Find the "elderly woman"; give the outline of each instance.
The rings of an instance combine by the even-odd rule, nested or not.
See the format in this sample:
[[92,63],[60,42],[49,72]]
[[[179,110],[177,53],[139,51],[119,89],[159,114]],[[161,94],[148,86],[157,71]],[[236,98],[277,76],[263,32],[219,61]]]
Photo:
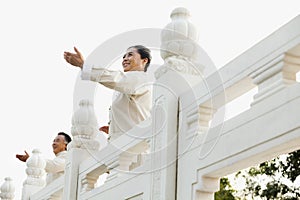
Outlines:
[[84,63],[84,58],[75,46],[74,49],[76,53],[64,52],[64,59],[73,66],[81,68],[82,72],[81,76],[83,80],[89,80],[97,82],[117,92],[116,98],[113,100],[111,108],[111,114],[109,126],[104,126],[99,129],[109,134],[111,140],[112,140],[124,133],[143,120],[150,116],[151,102],[152,98],[151,93],[151,89],[146,72],[151,61],[151,55],[149,49],[141,45],[136,45],[128,48],[123,57],[122,65],[123,67],[123,71],[118,71],[100,67],[91,67]]

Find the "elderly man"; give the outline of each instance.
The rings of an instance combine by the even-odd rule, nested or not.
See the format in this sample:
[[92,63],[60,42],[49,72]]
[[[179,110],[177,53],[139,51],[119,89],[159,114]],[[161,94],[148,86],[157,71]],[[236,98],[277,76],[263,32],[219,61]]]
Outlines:
[[[53,151],[56,157],[53,159],[46,159],[46,165],[45,170],[47,173],[47,178],[46,180],[47,184],[48,184],[59,177],[63,174],[64,174],[65,162],[66,157],[67,153],[67,146],[71,141],[71,137],[67,134],[63,132],[59,132],[53,141],[52,145]],[[16,157],[17,158],[21,161],[26,162],[29,157],[29,154],[25,151],[24,155],[17,154]]]

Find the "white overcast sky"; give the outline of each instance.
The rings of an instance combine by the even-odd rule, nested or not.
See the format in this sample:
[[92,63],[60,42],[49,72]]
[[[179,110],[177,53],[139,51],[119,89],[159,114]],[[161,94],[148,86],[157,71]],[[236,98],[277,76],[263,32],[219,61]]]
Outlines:
[[[145,1],[140,0],[120,1],[113,0],[105,1],[94,1],[54,0],[50,1],[30,0],[0,1],[1,38],[0,36],[1,74],[0,85],[1,97],[0,102],[1,110],[0,114],[2,143],[0,151],[1,163],[0,184],[2,184],[5,177],[9,176],[13,178],[16,189],[16,200],[21,198],[22,183],[26,178],[25,170],[26,166],[15,158],[15,153],[21,153],[25,150],[31,153],[34,148],[40,149],[45,157],[54,157],[51,146],[52,140],[59,131],[70,132],[73,109],[73,90],[79,70],[65,63],[62,55],[65,50],[72,51],[73,46],[77,46],[86,57],[97,47],[114,36],[137,29],[148,28],[162,28],[170,22],[169,15],[174,8],[182,6],[188,9],[191,13],[190,21],[199,29],[199,44],[208,54],[218,69],[295,17],[300,13],[300,0],[230,0],[224,1],[220,0],[200,1],[193,0],[177,1],[173,0],[163,1],[159,0]],[[107,121],[107,110],[111,97],[105,88],[97,86],[97,114],[99,125],[104,125]],[[161,64],[161,59],[153,60],[153,64]],[[128,39],[134,42],[134,37]]]

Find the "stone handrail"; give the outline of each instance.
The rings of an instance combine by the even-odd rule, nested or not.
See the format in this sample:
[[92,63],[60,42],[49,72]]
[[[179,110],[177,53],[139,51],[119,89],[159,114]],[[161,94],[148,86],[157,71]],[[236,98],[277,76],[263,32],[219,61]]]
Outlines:
[[[215,97],[220,99],[212,101],[217,108],[240,96],[256,86],[259,86],[260,92],[266,93],[268,89],[273,89],[268,84],[267,87],[261,88],[262,83],[280,73],[284,75],[282,78],[278,78],[278,81],[282,80],[284,84],[290,84],[296,81],[295,74],[300,70],[299,66],[300,62],[300,15],[291,21],[245,52],[214,73],[205,78],[205,80],[194,86],[192,90],[186,91],[186,93],[181,96],[181,110],[192,104],[195,99],[197,100],[199,105],[204,104],[210,104],[211,98]],[[192,96],[195,98],[187,98]],[[256,98],[261,95],[258,94]]]
[[61,200],[62,198],[64,183],[64,176],[61,176],[50,183],[45,187],[41,189],[37,192],[33,194],[30,196],[30,200],[37,200],[46,199],[57,200]]
[[[147,126],[149,127],[139,128],[137,127],[115,139],[114,141],[110,143],[100,151],[93,153],[90,157],[80,164],[79,169],[79,176],[78,180],[79,184],[78,192],[81,197],[80,199],[84,199],[88,196],[87,192],[91,191],[96,188],[95,184],[98,178],[105,173],[109,171],[109,173],[105,182],[105,188],[113,187],[114,183],[113,180],[118,178],[120,174],[121,175],[130,173],[134,170],[137,175],[139,173],[137,169],[145,162],[143,158],[145,151],[149,148],[148,138],[151,138],[151,127]],[[142,157],[142,160],[138,159]]]

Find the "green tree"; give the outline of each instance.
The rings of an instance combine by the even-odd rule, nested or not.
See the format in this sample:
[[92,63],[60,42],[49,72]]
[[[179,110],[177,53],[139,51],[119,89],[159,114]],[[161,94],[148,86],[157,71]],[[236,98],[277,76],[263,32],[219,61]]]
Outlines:
[[270,161],[264,162],[257,166],[241,171],[236,174],[236,178],[241,177],[245,178],[245,187],[241,196],[239,196],[243,199],[255,199],[282,200],[295,200],[300,199],[300,187],[295,185],[295,181],[300,174],[300,150],[298,150],[285,155],[283,155],[274,159]]
[[236,192],[232,187],[230,184],[230,182],[228,178],[225,177],[220,179],[220,190],[214,194],[214,199],[217,200],[235,200],[239,199],[234,197],[234,193]]

